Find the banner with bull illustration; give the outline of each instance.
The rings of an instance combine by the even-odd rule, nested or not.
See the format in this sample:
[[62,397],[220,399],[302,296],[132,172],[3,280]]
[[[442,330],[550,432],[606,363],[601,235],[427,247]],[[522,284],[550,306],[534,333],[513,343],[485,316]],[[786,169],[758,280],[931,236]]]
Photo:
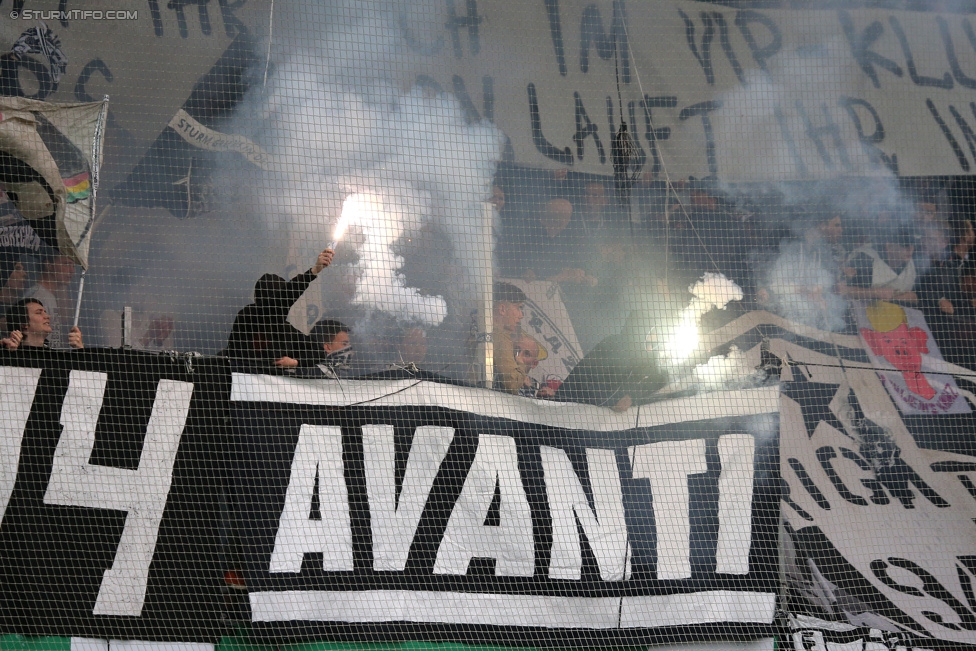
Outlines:
[[795,649],[829,649],[962,648],[976,643],[976,603],[973,586],[976,570],[976,421],[969,404],[974,398],[969,390],[976,374],[942,360],[931,341],[924,319],[913,310],[875,305],[860,308],[861,316],[870,315],[859,336],[795,329],[769,341],[769,349],[781,359],[780,462],[786,492],[783,498],[783,609],[791,614],[789,639]]

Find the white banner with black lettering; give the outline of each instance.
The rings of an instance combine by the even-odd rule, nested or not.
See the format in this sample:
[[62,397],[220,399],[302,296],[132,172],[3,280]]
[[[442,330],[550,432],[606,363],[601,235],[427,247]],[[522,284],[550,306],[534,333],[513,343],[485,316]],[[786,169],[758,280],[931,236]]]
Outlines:
[[[787,492],[784,497],[786,611],[826,620],[829,627],[798,623],[795,649],[832,648],[803,645],[827,638],[836,644],[854,643],[855,639],[878,644],[932,648],[954,648],[976,644],[976,437],[976,417],[967,409],[960,413],[902,413],[858,337],[820,333],[834,340],[834,345],[815,347],[797,336],[772,342],[773,352],[789,362],[782,373],[781,466]],[[935,369],[971,387],[973,373],[925,354],[924,370]]]
[[871,9],[826,11],[734,8],[688,1],[556,0],[529,4],[471,0],[461,11],[451,8],[442,30],[424,29],[424,25],[401,19],[402,34],[425,69],[416,75],[419,82],[454,93],[472,117],[491,118],[509,136],[517,162],[537,167],[563,168],[612,175],[611,142],[623,116],[638,144],[643,171],[654,177],[715,177],[729,181],[819,179],[840,176],[966,174],[976,162],[973,132],[976,119],[969,102],[976,83],[976,44],[971,17],[929,12]]
[[[656,177],[714,176],[730,182],[834,178],[838,175],[949,175],[970,173],[976,163],[976,117],[970,104],[976,83],[976,40],[970,15],[875,8],[828,11],[734,8],[689,1],[560,0],[526,3],[469,0],[463,3],[436,3],[422,12],[390,7],[386,35],[404,48],[388,72],[405,87],[415,84],[453,94],[471,118],[492,120],[509,137],[516,163],[612,175],[611,143],[622,112],[638,144],[642,171]],[[44,20],[59,56],[21,56],[0,72],[0,82],[10,95],[28,95],[50,101],[88,101],[111,93],[115,128],[110,131],[105,172],[106,188],[121,182],[179,110],[194,87],[240,34],[263,38],[273,26],[268,8],[257,2],[185,5],[154,2],[124,11],[82,11],[53,0],[36,0],[0,20],[0,40],[6,49]],[[291,31],[286,12],[276,28]]]

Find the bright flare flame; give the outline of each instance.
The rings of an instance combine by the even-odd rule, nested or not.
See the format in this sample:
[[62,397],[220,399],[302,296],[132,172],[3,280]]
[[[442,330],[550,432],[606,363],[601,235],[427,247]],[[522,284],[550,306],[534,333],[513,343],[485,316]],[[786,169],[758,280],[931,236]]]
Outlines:
[[696,311],[690,307],[684,310],[681,320],[678,326],[672,333],[665,345],[666,349],[673,363],[680,363],[689,357],[699,345],[699,330]]
[[444,297],[421,294],[416,288],[406,286],[404,277],[400,270],[405,260],[390,248],[408,227],[417,207],[396,201],[386,202],[388,196],[365,191],[352,194],[344,200],[340,217],[333,234],[333,247],[344,234],[348,226],[355,224],[359,227],[363,240],[359,248],[360,258],[356,264],[357,274],[356,291],[352,299],[352,304],[365,306],[384,312],[404,321],[418,321],[433,326],[439,325],[447,315],[447,305]]
[[340,218],[335,227],[332,238],[334,243],[337,243],[343,236],[349,225],[355,222],[360,218],[367,213],[369,206],[369,200],[365,195],[359,194],[353,194],[346,198],[343,204]]
[[713,308],[725,309],[729,302],[742,300],[743,293],[740,287],[733,281],[721,274],[708,272],[701,279],[690,286],[688,291],[694,296],[681,314],[680,322],[670,334],[664,346],[672,363],[679,364],[688,359],[700,346],[699,323],[703,315]]

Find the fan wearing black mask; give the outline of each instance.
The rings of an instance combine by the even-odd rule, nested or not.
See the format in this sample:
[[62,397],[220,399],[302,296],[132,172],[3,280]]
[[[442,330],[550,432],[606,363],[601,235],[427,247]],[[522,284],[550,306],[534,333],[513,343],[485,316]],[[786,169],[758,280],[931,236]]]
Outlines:
[[325,319],[317,323],[313,329],[310,337],[320,350],[319,354],[324,353],[324,358],[320,357],[321,363],[334,371],[342,370],[348,368],[354,352],[350,337],[350,328],[341,322],[329,319]]

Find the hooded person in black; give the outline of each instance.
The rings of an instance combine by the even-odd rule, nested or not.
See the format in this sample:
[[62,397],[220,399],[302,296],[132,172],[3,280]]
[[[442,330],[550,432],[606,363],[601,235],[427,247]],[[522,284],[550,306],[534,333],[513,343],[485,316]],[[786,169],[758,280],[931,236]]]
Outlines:
[[650,396],[668,383],[669,374],[661,365],[659,344],[654,327],[648,321],[647,317],[638,311],[633,311],[627,318],[621,333],[605,338],[577,364],[555,394],[555,400],[584,403],[608,407],[617,411],[624,411],[632,405],[647,402]]
[[301,360],[315,353],[307,337],[288,322],[288,314],[294,304],[303,294],[319,272],[330,265],[335,253],[330,248],[320,253],[315,265],[307,271],[288,281],[275,274],[264,274],[256,283],[254,293],[254,303],[248,305],[238,312],[229,337],[226,354],[231,357],[273,361],[276,366],[288,368],[299,366]]

